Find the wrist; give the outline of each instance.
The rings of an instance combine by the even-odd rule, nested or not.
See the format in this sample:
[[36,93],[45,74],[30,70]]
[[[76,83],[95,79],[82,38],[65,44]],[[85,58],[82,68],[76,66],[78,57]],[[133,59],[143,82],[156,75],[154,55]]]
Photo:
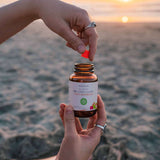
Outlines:
[[[59,6],[58,3],[59,5],[59,0],[28,0],[30,4],[30,5],[34,6],[32,8],[32,12],[34,16],[38,19],[42,19],[43,21],[43,18],[47,16],[47,20],[48,19],[52,16],[53,16],[53,11]],[[52,15],[50,15],[51,13]]]
[[24,2],[27,9],[27,16],[32,18],[32,20],[36,20],[40,18],[38,14],[37,4],[37,0],[20,0],[23,1],[23,4]]

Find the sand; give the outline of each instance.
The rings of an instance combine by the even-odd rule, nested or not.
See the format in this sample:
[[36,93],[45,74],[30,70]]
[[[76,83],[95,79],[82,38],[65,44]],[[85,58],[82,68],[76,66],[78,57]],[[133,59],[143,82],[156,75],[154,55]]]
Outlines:
[[[65,46],[65,41],[53,33],[40,22],[35,22],[0,46],[0,160],[6,160],[11,159],[26,160],[46,158],[57,154],[63,137],[64,131],[63,126],[58,114],[59,104],[63,102],[68,104],[68,77],[73,72],[72,68],[76,62],[88,62],[88,60],[81,58],[79,54]],[[99,36],[98,48],[94,63],[96,68],[95,71],[99,79],[99,91],[105,103],[108,119],[108,127],[93,155],[94,160],[160,160],[160,59],[160,28],[159,24],[129,24],[107,23],[99,23],[97,29]],[[81,119],[82,123],[85,128],[88,119]]]

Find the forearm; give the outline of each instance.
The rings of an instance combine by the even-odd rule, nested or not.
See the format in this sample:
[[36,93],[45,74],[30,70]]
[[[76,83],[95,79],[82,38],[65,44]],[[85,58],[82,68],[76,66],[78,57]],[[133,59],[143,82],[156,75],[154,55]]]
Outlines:
[[29,24],[35,20],[39,18],[38,17],[35,13],[36,13],[36,11],[33,4],[34,4],[33,1],[35,0],[22,0],[18,1],[9,5],[5,6],[1,8],[0,9],[0,44],[18,32],[24,28]]

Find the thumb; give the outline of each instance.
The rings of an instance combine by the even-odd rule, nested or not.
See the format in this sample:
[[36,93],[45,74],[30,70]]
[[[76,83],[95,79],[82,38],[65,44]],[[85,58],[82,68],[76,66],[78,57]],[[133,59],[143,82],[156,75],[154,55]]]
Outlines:
[[75,118],[74,116],[73,107],[70,105],[66,105],[64,112],[64,117],[65,131],[65,135],[70,135],[68,136],[76,134]]

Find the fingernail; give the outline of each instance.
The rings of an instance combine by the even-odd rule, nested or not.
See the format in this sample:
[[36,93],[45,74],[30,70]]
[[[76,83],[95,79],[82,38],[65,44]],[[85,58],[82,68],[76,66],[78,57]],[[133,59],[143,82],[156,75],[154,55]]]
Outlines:
[[60,104],[61,107],[65,107],[65,104]]
[[85,48],[86,49],[84,45],[79,45],[78,48],[78,52],[81,53],[85,52]]
[[90,61],[93,61],[94,59],[94,55],[92,56],[91,54]]
[[93,58],[90,58],[90,61],[93,61]]
[[65,108],[65,104],[60,104],[60,108],[64,109]]

